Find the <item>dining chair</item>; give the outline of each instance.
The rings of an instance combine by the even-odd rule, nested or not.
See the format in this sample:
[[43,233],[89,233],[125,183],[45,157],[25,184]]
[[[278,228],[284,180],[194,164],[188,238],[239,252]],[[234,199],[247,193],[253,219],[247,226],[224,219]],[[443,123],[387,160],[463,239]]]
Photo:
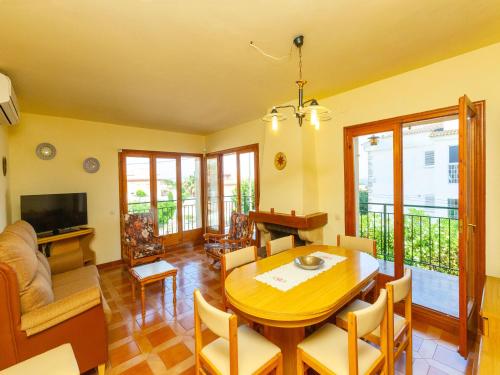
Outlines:
[[[208,369],[210,373],[234,375],[265,374],[275,371],[275,375],[283,375],[283,370],[282,356],[280,348],[275,345],[246,325],[238,327],[236,315],[219,310],[211,305],[204,299],[199,290],[195,289],[194,294],[195,345],[195,358],[196,374],[206,374]],[[218,338],[207,345],[203,345],[201,323],[206,325]]]
[[221,259],[221,269],[220,273],[221,277],[222,295],[222,300],[224,308],[227,312],[228,306],[227,301],[225,293],[225,280],[228,274],[234,269],[243,265],[257,261],[258,257],[257,254],[257,249],[255,246],[251,246],[245,248],[228,253],[224,254]]
[[[387,369],[386,363],[387,343],[387,291],[382,289],[376,302],[363,309],[348,313],[348,332],[328,322],[321,328],[301,342],[297,348],[297,373],[301,375],[304,373],[304,363],[321,374],[347,374],[351,375],[366,374],[374,374],[380,371],[385,374]],[[382,332],[380,349],[360,339],[377,328]]]
[[[411,310],[412,304],[412,274],[411,269],[407,268],[403,277],[397,280],[386,283],[386,288],[388,296],[388,304],[387,309],[388,321],[387,328],[388,341],[387,345],[388,351],[388,368],[389,374],[394,373],[394,364],[404,350],[406,353],[406,375],[412,375],[412,314]],[[336,321],[337,326],[348,329],[348,313],[369,307],[369,303],[359,300],[355,300],[337,314]],[[376,329],[365,336],[367,340],[377,345],[380,345],[380,330]],[[394,313],[394,305],[404,300],[404,317]]]
[[[337,237],[337,246],[353,250],[361,251],[369,254],[376,258],[377,256],[376,241],[371,239],[359,237],[342,235],[338,234]],[[365,300],[370,293],[375,290],[376,284],[376,280],[374,279],[369,282],[365,287],[363,287],[360,293],[360,299]]]
[[266,253],[268,257],[284,251],[295,247],[295,240],[293,235],[289,235],[291,236],[282,237],[274,240],[268,241],[267,240],[266,247]]

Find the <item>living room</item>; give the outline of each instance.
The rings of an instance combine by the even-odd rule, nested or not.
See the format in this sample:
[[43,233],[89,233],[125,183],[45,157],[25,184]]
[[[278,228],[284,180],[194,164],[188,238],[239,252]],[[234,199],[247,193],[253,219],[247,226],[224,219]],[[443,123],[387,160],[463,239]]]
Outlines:
[[[413,372],[418,373],[500,372],[495,352],[490,366],[479,371],[485,339],[482,292],[486,279],[494,283],[500,275],[500,266],[494,232],[500,200],[495,191],[500,181],[500,147],[499,112],[500,5],[486,0],[471,4],[467,2],[426,1],[411,5],[393,2],[383,4],[319,3],[311,4],[200,3],[149,1],[120,3],[0,2],[0,13],[4,15],[0,30],[9,37],[1,47],[0,72],[8,78],[16,97],[20,118],[14,126],[0,126],[0,156],[5,158],[4,174],[0,176],[0,229],[27,217],[22,212],[22,196],[85,193],[87,217],[83,225],[93,229],[88,245],[100,274],[102,296],[109,303],[110,321],[106,321],[106,360],[82,369],[80,354],[73,350],[79,370],[111,373],[192,373],[199,370],[193,291],[198,288],[209,303],[222,310],[224,297],[235,304],[230,286],[221,279],[222,261],[206,255],[208,233],[223,235],[229,231],[233,211],[256,220],[246,246],[256,246],[259,262],[266,262],[265,242],[283,236],[270,232],[271,224],[292,227],[296,249],[326,245],[337,248],[339,234],[376,239],[377,291],[366,299],[373,303],[387,282],[404,277],[405,268],[413,271]],[[460,153],[460,181],[455,183],[457,207],[439,201],[437,185],[422,183],[421,201],[409,201],[404,183],[410,171],[405,168],[406,138],[410,130],[431,128],[429,138],[436,139],[448,130],[444,122],[457,117],[456,141],[463,145],[462,122],[476,117],[481,136],[472,154],[476,156],[474,215],[468,213],[463,185],[467,152]],[[163,245],[161,258],[177,269],[177,292],[169,275],[165,281],[165,294],[157,285],[145,286],[145,300],[132,300],[134,280],[124,238],[124,216],[137,213],[130,208],[133,203],[147,203],[153,214],[152,229]],[[381,145],[388,138],[394,152],[382,167],[391,171],[390,176],[378,174],[378,180],[386,179],[393,190],[363,211],[358,194],[370,190],[370,164],[359,155]],[[418,302],[418,293],[427,289],[419,275],[455,281],[458,291],[440,294],[456,305],[457,314]],[[173,188],[166,193],[174,203],[174,213],[162,222],[159,217],[162,198],[159,160],[173,160]],[[127,158],[147,158],[146,190],[144,197],[132,196]],[[478,327],[467,337],[476,344],[464,346],[463,324],[471,320],[467,309],[466,270],[473,275],[474,318]],[[200,158],[194,196],[184,197],[183,157]],[[466,260],[467,236],[458,227],[463,224],[475,233],[474,268],[469,271]],[[433,235],[421,229],[409,238],[407,220],[412,215],[430,226],[439,225]],[[422,240],[416,248],[431,246],[430,262],[407,252],[425,232],[433,246]],[[192,231],[185,222],[186,199],[196,199],[198,223]],[[311,125],[311,104],[304,101],[314,98],[326,112],[316,127]],[[256,332],[281,346],[261,318],[250,325]],[[253,191],[250,206],[244,209],[243,174],[249,173]],[[375,223],[366,212],[383,215],[383,229],[361,230],[362,222]],[[297,364],[287,348],[281,348],[285,373]],[[229,307],[245,327],[251,313]],[[251,173],[240,165],[244,153],[252,153]],[[301,335],[312,335],[322,324],[314,321]],[[405,373],[405,360],[400,358],[393,373]],[[311,223],[314,214],[325,215],[320,228]],[[300,89],[300,109],[297,105],[297,80],[308,80]],[[9,366],[30,359],[25,355],[15,355]],[[57,345],[50,345],[30,352],[40,356]],[[443,231],[443,225],[457,225],[456,233]],[[391,207],[385,213],[375,208],[380,202]],[[341,310],[330,307],[329,322]],[[373,144],[360,142],[363,136],[373,136]],[[476,115],[461,118],[465,107]],[[440,242],[445,234],[450,241],[448,248]],[[496,329],[489,318],[490,337]],[[229,157],[238,161],[230,169]],[[445,269],[443,259],[453,265]]]

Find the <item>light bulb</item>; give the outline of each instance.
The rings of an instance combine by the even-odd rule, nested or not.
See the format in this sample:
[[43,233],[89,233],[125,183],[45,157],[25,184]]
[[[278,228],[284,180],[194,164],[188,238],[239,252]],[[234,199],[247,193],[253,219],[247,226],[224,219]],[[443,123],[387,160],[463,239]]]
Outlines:
[[314,107],[311,111],[311,115],[310,120],[311,125],[315,126],[315,129],[319,131],[320,123],[318,116],[317,111]]
[[277,131],[278,129],[278,119],[277,115],[273,115],[275,116],[272,116],[272,129],[273,131]]

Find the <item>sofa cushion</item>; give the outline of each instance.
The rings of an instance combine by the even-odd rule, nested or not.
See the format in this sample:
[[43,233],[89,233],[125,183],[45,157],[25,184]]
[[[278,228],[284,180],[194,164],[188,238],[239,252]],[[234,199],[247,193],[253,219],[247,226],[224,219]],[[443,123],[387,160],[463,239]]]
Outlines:
[[51,303],[54,301],[54,294],[51,286],[49,282],[43,274],[42,267],[40,267],[37,272],[33,280],[24,291],[20,293],[21,309],[22,313],[24,314],[31,311]]
[[35,251],[38,249],[37,238],[36,232],[32,226],[28,222],[20,220],[13,224],[6,227],[4,231],[16,234],[20,237]]
[[7,264],[14,269],[17,277],[20,293],[24,293],[34,278],[38,268],[39,264],[36,254],[30,246],[18,235],[5,230],[4,232],[0,234],[0,261]]
[[46,278],[50,285],[52,285],[51,272],[50,266],[48,261],[44,254],[37,250],[36,255],[39,262],[38,268],[42,271],[43,276]]
[[54,297],[56,301],[65,298],[74,294],[90,288],[96,287],[100,288],[99,279],[96,267],[94,266],[88,266],[69,271],[58,275],[54,275],[53,280],[53,287]]

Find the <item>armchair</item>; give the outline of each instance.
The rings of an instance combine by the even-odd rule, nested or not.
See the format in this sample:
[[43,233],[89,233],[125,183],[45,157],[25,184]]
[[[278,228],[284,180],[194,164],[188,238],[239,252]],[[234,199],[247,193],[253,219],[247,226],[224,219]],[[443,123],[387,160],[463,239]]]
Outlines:
[[154,261],[164,256],[165,250],[162,243],[161,238],[154,234],[154,217],[151,211],[146,213],[127,213],[122,216],[122,255],[130,267],[140,264],[149,263]]
[[248,215],[236,212],[232,212],[229,232],[226,234],[221,234],[205,233],[204,238],[205,242],[204,247],[207,256],[213,260],[213,264],[219,262],[223,254],[252,245],[251,244],[254,227],[254,222],[249,219]]

